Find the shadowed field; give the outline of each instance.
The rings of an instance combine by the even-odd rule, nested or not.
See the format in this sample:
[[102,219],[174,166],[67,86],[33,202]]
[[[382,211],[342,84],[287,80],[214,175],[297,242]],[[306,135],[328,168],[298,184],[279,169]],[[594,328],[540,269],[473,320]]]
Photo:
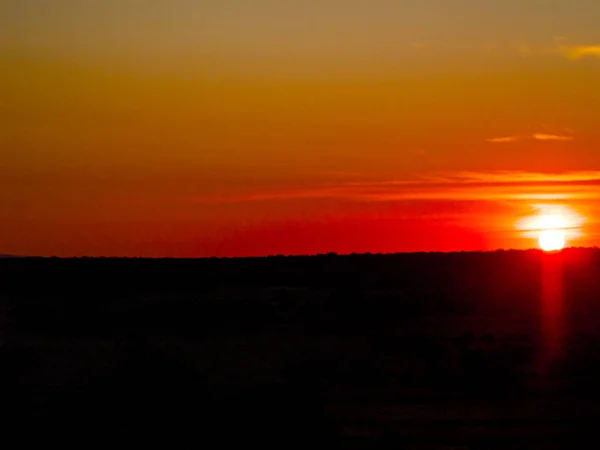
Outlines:
[[[553,255],[530,250],[482,253],[367,255],[188,260],[99,259],[9,259],[0,261],[2,346],[0,352],[0,379],[13,430],[33,429],[63,440],[73,436],[73,430],[98,439],[131,439],[134,443],[164,441],[176,446],[197,447],[218,441],[217,447],[240,440],[287,447],[321,444],[346,448],[388,447],[417,449],[482,448],[576,448],[586,442],[595,447],[600,395],[596,386],[600,375],[600,250],[570,249]],[[34,433],[21,433],[23,440],[40,438]]]

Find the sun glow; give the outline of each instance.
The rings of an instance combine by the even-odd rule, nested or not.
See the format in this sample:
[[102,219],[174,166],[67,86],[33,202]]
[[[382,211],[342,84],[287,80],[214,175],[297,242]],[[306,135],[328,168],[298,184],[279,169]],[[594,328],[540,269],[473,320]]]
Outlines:
[[555,251],[563,249],[565,245],[565,231],[558,229],[552,229],[548,230],[544,230],[540,232],[538,241],[541,249],[548,252],[551,251]]
[[517,228],[527,237],[535,238],[540,248],[545,251],[555,251],[563,249],[566,245],[568,240],[578,237],[581,233],[581,227],[584,221],[581,216],[565,206],[559,205],[533,205],[539,213],[520,220],[517,224]]
[[566,241],[565,236],[565,228],[569,228],[569,224],[566,218],[560,215],[540,215],[534,223],[534,228],[539,230],[539,235],[538,242],[541,249],[545,251],[554,251],[563,249]]

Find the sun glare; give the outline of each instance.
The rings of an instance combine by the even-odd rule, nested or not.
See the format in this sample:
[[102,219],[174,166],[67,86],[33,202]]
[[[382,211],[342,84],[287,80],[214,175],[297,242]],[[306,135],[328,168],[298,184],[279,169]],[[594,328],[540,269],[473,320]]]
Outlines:
[[559,215],[540,215],[535,225],[535,226],[539,231],[539,236],[538,240],[540,248],[545,251],[555,251],[563,249],[565,245],[565,233],[564,229],[569,227],[566,219]]
[[541,249],[548,252],[560,250],[564,248],[565,244],[565,232],[559,229],[541,230],[539,237],[539,244]]
[[517,224],[517,228],[521,230],[522,234],[527,237],[535,238],[539,246],[542,250],[550,252],[563,249],[566,245],[569,239],[576,239],[581,233],[581,228],[584,222],[583,217],[571,209],[561,205],[534,205],[533,208],[537,210],[537,214],[521,219]]

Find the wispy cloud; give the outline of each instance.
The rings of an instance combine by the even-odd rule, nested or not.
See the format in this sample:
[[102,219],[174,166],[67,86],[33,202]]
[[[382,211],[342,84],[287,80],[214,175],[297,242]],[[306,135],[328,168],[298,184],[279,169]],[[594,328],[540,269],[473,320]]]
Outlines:
[[569,46],[561,45],[556,49],[561,53],[568,58],[574,60],[578,60],[582,58],[587,56],[596,57],[600,57],[600,45],[587,45]]
[[564,57],[575,61],[587,57],[595,57],[600,58],[600,44],[593,44],[571,45],[566,44],[567,37],[563,36],[554,36],[554,45],[548,46],[533,46],[526,43],[519,43],[514,46],[515,51],[523,57],[535,56],[554,55],[559,54]]
[[512,171],[497,171],[493,172],[460,172],[433,174],[412,179],[344,182],[333,182],[319,185],[260,192],[241,195],[224,195],[196,198],[198,202],[225,203],[311,199],[341,199],[363,201],[428,200],[452,200],[456,201],[475,200],[557,200],[573,198],[584,199],[600,199],[600,171],[586,171],[551,174]]
[[497,137],[485,139],[487,143],[510,143],[515,142],[520,140],[531,139],[542,141],[569,141],[573,140],[573,136],[563,135],[544,133],[535,133],[528,136],[515,136]]
[[573,137],[569,136],[559,135],[540,133],[535,133],[532,137],[537,140],[546,141],[569,141],[573,139]]
[[547,183],[600,181],[600,171],[581,171],[557,173],[543,173],[520,171],[494,171],[484,172],[463,171],[446,174],[444,179],[455,182],[458,181],[465,183],[479,182],[496,183]]
[[487,142],[494,143],[508,143],[516,141],[520,138],[519,137],[513,136],[509,136],[505,137],[499,137],[486,139]]

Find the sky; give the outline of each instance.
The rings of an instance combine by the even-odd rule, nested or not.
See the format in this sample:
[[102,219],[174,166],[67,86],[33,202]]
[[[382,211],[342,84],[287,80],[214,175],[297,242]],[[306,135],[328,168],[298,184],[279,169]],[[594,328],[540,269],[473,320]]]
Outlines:
[[584,218],[580,232],[568,244],[594,246],[600,238],[600,115],[600,3],[596,0],[505,0],[499,3],[470,0],[309,0],[284,2],[273,0],[89,0],[4,0],[0,5],[0,201],[0,253],[51,256],[250,256],[274,254],[479,250],[533,247],[536,241],[515,226],[524,217],[558,205]]

